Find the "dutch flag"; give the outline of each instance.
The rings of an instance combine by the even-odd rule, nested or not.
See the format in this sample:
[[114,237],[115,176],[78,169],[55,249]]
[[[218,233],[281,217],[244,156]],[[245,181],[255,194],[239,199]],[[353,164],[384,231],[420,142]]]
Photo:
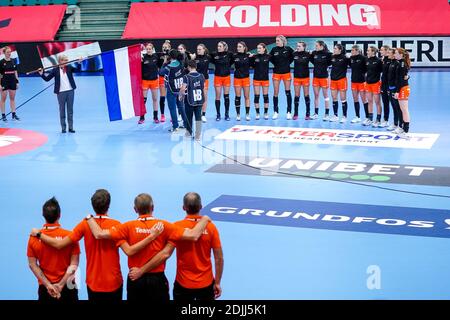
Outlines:
[[123,120],[138,116],[144,115],[146,113],[142,92],[141,81],[142,77],[141,70],[141,51],[140,44],[128,47],[122,48],[102,53],[102,59],[105,85],[108,109],[110,121]]

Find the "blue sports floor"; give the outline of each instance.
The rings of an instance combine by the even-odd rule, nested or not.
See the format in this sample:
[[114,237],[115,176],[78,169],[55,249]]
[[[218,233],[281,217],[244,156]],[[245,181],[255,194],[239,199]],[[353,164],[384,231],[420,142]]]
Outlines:
[[[0,158],[1,178],[0,206],[2,231],[0,245],[0,299],[37,299],[37,282],[27,265],[26,249],[29,231],[42,225],[41,207],[45,200],[55,195],[62,206],[62,226],[70,230],[91,211],[90,198],[95,189],[106,188],[112,193],[111,216],[125,222],[136,217],[131,203],[138,193],[149,192],[155,199],[155,216],[173,221],[183,218],[182,197],[188,190],[201,193],[204,206],[223,195],[293,199],[354,204],[428,208],[450,210],[450,199],[401,193],[335,182],[303,178],[222,174],[204,172],[211,166],[222,161],[221,157],[183,139],[183,134],[172,135],[167,132],[171,122],[156,125],[148,121],[140,127],[135,119],[111,123],[108,117],[102,76],[86,76],[76,78],[78,88],[75,97],[75,134],[61,134],[55,96],[51,87],[19,109],[20,123],[8,122],[7,127],[37,131],[48,136],[48,142],[35,150]],[[450,239],[427,237],[249,224],[217,221],[224,249],[225,269],[222,283],[224,299],[450,299]],[[277,145],[279,157],[436,166],[450,166],[450,91],[450,71],[412,71],[410,83],[411,132],[438,133],[440,137],[431,149],[409,149],[281,143]],[[285,120],[285,97],[280,93],[280,120],[241,121],[241,124],[361,130],[361,126],[324,123],[320,120],[307,122],[302,119],[296,122]],[[214,91],[210,86],[208,118],[203,144],[217,149],[221,141],[214,141],[213,136],[237,124],[235,120],[215,122]],[[23,78],[17,96],[18,105],[49,85],[39,78]],[[449,187],[397,184],[376,184],[404,190],[450,195]],[[381,288],[373,290],[367,288],[367,267],[377,265],[381,271]],[[80,298],[86,299],[84,249],[82,245]],[[172,288],[175,272],[175,256],[168,261],[166,273]],[[121,262],[124,278],[127,273],[126,257],[122,255]],[[349,118],[353,118],[353,101],[349,94]],[[301,98],[301,115],[304,115],[304,102]],[[320,115],[324,112],[322,101]]]

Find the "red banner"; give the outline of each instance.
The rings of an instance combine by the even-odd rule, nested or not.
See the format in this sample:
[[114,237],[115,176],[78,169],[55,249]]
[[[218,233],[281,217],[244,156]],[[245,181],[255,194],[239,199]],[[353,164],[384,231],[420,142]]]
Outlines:
[[384,0],[281,0],[265,1],[255,0],[253,1],[228,1],[173,3],[162,2],[146,3],[133,3],[123,37],[127,39],[190,38],[266,37],[281,34],[288,36],[361,36],[450,35],[450,6],[448,0],[406,0],[402,1]]
[[48,41],[53,40],[55,35],[59,28],[67,6],[65,5],[52,5],[48,6],[29,6],[1,7],[0,12],[0,42],[17,42],[40,41]]

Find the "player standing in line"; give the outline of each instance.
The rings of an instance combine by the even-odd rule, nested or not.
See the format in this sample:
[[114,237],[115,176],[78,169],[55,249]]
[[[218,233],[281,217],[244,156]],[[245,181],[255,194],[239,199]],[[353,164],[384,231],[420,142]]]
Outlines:
[[250,56],[251,65],[254,70],[253,82],[254,92],[254,103],[256,111],[256,120],[260,119],[260,101],[261,89],[263,94],[264,112],[264,119],[266,120],[270,117],[268,116],[269,102],[269,70],[270,56],[267,52],[266,44],[260,42],[257,46],[257,54]]

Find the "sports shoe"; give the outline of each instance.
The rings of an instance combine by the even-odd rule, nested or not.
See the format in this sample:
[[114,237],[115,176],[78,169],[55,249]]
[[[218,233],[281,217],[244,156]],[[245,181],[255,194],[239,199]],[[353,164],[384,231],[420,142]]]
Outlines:
[[389,123],[388,122],[383,120],[384,121],[381,121],[378,127],[380,128],[384,128],[389,126]]
[[293,119],[292,118],[292,116],[290,112],[289,111],[286,115],[286,119],[289,120]]
[[294,120],[298,120],[298,115],[294,115],[292,119]]
[[255,120],[259,120],[260,119],[260,115],[258,112],[255,117]]
[[306,115],[304,119],[305,120],[312,120],[312,118],[310,116]]
[[313,114],[310,118],[310,120],[317,120],[319,116],[317,115],[319,114],[314,113],[316,114]]
[[393,124],[392,124],[390,125],[385,129],[388,131],[393,131],[398,127]]
[[229,114],[225,114],[225,119],[226,121],[230,121],[230,119]]
[[331,122],[338,122],[339,120],[338,116],[334,115],[330,117],[329,120]]
[[144,119],[139,119],[138,124],[142,124],[146,121]]
[[273,121],[274,120],[278,119],[278,113],[276,112],[275,111],[272,117]]
[[240,114],[237,114],[236,119],[236,121],[240,121],[241,119],[241,118]]
[[20,118],[16,115],[18,114],[13,114],[12,116],[12,120],[15,121],[20,121]]
[[176,133],[180,131],[180,129],[178,128],[173,129],[175,128],[171,128],[167,131],[174,133]]
[[342,116],[341,120],[340,118],[340,123],[346,123],[347,121],[347,117],[346,116]]
[[166,121],[165,115],[163,114],[161,114],[161,117],[160,122],[163,123]]
[[264,115],[264,119],[267,120],[269,119],[269,116],[266,112]]
[[161,122],[160,121],[158,118],[154,118],[153,121],[156,125],[157,124]]
[[393,131],[393,132],[398,135],[403,132],[405,131],[401,128],[399,127],[398,127]]
[[398,133],[397,136],[403,139],[410,139],[410,137],[407,133],[402,130],[402,132]]
[[73,129],[69,129],[69,133],[74,133],[77,132]]
[[356,117],[350,121],[352,122],[350,123],[357,123],[361,122],[361,121],[360,117]]
[[202,115],[201,119],[204,124],[205,122],[206,124],[207,120],[206,116]]
[[245,116],[246,121],[250,121],[251,119],[249,114],[246,114],[246,118]]
[[371,120],[367,118],[362,122],[363,127],[364,126],[370,126],[372,124],[372,120]]
[[376,120],[376,121],[373,122],[372,125],[373,128],[378,128],[380,124],[380,122]]
[[7,122],[7,120],[6,115],[2,115],[2,121]]
[[218,114],[216,116],[216,121],[220,121],[221,120],[221,116],[222,115]]
[[323,118],[322,120],[325,121],[330,121],[330,117],[327,113]]

